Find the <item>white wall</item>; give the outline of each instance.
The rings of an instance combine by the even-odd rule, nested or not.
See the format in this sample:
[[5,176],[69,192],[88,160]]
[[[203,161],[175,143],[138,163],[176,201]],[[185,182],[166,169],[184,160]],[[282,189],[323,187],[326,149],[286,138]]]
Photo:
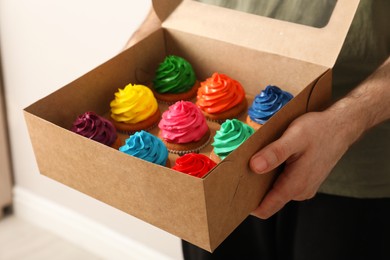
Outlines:
[[55,0],[0,0],[0,20],[1,46],[7,110],[15,179],[17,186],[57,204],[65,207],[103,225],[110,229],[175,259],[181,259],[180,243],[179,239],[165,232],[51,180],[43,176],[39,175],[23,116],[22,109],[80,76],[111,57],[120,51],[129,37],[143,20],[150,6],[150,1],[128,0],[69,0],[65,1]]

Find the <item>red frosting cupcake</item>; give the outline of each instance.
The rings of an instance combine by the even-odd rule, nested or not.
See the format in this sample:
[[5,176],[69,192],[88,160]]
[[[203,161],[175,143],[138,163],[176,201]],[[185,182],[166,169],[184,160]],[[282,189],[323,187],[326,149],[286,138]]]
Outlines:
[[186,174],[201,178],[205,176],[212,168],[214,168],[217,164],[208,157],[202,154],[190,153],[188,153],[176,159],[175,165],[171,168],[173,169]]

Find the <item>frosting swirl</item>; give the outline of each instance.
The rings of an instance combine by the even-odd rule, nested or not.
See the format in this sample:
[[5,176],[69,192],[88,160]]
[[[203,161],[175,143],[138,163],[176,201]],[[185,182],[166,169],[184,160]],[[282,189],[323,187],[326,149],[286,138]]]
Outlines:
[[176,159],[175,165],[171,168],[173,169],[186,174],[201,178],[207,174],[210,170],[216,166],[216,163],[213,161],[208,157],[202,154],[192,153],[188,153]]
[[142,130],[132,135],[126,140],[124,145],[119,148],[119,151],[123,152],[127,154],[147,161],[153,163],[165,166],[168,156],[168,151],[165,145],[160,139],[153,135],[143,130]]
[[211,77],[202,82],[197,94],[197,99],[196,103],[199,108],[206,112],[211,114],[220,113],[224,111],[228,110],[240,103],[245,97],[245,92],[241,84],[237,81],[231,78],[224,74],[214,73]]
[[199,141],[205,134],[208,130],[208,126],[205,117],[197,106],[191,102],[187,101],[179,101],[174,104],[170,106],[167,111],[162,114],[162,118],[158,125],[161,131],[161,137],[168,142],[177,143],[186,143]]
[[187,91],[191,89],[194,85],[196,81],[195,73],[190,63],[184,59],[177,56],[171,55],[166,57],[156,70],[156,75],[153,81],[153,85],[156,92],[161,93],[182,93]]
[[110,121],[100,116],[93,112],[86,112],[83,114],[78,116],[76,120],[72,123],[71,131],[83,136],[104,144],[110,146],[116,141],[117,137],[116,129]]
[[248,110],[248,114],[251,120],[259,124],[264,124],[268,120],[288,102],[294,97],[288,92],[282,90],[276,86],[269,85],[256,96],[251,106]]
[[147,87],[143,85],[135,85],[129,84],[123,89],[118,89],[118,92],[115,93],[115,99],[110,103],[111,109],[111,116],[115,121],[133,124],[140,122],[148,118],[153,115],[157,111],[158,107],[158,103],[154,96],[152,91]]
[[228,118],[221,126],[214,137],[214,141],[212,145],[214,148],[214,153],[219,156],[223,160],[233,151],[238,147],[254,133],[254,129],[248,125],[236,119],[229,120]]

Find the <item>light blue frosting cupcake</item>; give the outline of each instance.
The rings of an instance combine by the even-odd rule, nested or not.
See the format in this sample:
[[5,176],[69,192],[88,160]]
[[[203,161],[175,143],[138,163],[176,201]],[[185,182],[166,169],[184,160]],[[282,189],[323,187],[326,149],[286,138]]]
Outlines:
[[119,148],[119,151],[123,152],[130,155],[159,165],[166,166],[168,155],[168,151],[164,143],[157,137],[143,130],[135,133],[128,138],[123,146]]

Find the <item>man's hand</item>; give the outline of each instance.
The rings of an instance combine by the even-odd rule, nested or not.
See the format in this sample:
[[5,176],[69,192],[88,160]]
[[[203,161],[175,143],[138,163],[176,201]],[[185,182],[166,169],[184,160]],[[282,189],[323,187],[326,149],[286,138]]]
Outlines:
[[263,174],[275,168],[285,162],[284,170],[277,178],[272,188],[253,214],[261,218],[268,218],[277,212],[288,202],[292,200],[300,201],[312,198],[337,162],[347,150],[364,132],[378,124],[390,119],[390,108],[389,104],[390,96],[390,56],[375,72],[345,97],[334,104],[324,112],[310,113],[305,114],[294,121],[280,138],[253,155],[250,161],[250,167],[255,173]]
[[273,186],[257,209],[252,214],[264,219],[268,218],[281,209],[285,204],[291,200],[302,201],[313,197],[322,183],[340,158],[345,153],[349,146],[348,141],[341,130],[344,126],[338,124],[331,112],[320,112],[318,113],[309,113],[302,116],[293,122],[285,132],[281,138],[267,146],[253,156],[250,162],[250,166],[253,171],[260,174],[268,172],[285,162],[284,170],[278,177]]

